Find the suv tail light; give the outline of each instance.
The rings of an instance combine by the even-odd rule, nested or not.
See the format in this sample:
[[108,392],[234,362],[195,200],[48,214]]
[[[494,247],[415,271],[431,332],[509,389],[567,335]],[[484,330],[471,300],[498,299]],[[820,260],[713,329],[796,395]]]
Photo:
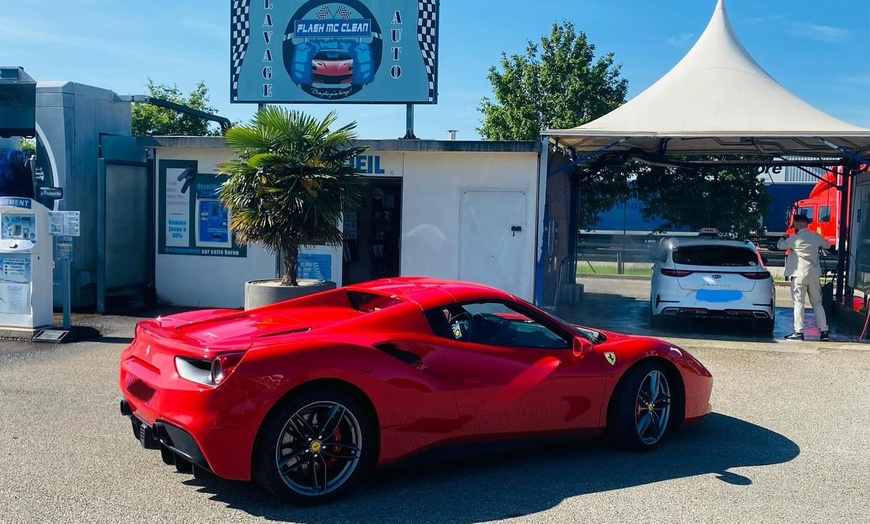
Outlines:
[[660,273],[665,276],[678,277],[684,277],[692,274],[694,271],[684,270],[677,270],[665,268],[661,268]]
[[742,276],[751,280],[762,280],[770,278],[771,274],[767,271],[759,271],[757,272],[744,272],[738,273]]

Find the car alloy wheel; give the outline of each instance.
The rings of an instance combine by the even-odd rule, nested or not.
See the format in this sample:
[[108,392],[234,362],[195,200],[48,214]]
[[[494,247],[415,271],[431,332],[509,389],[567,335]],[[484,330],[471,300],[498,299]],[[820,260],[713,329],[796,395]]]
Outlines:
[[667,429],[671,410],[671,400],[669,383],[666,376],[660,370],[652,370],[643,379],[636,395],[635,422],[638,437],[646,446],[652,446],[658,443],[664,435]]
[[374,440],[367,415],[355,398],[339,391],[325,392],[305,392],[278,411],[266,424],[261,444],[255,452],[254,477],[264,487],[277,496],[306,504],[321,502],[329,499],[345,489],[372,465]]
[[619,446],[629,449],[638,450],[651,449],[658,445],[666,434],[669,428],[675,421],[671,420],[672,408],[672,388],[667,374],[661,364],[654,361],[644,361],[637,364],[627,371],[620,381],[609,405],[607,431]]
[[303,407],[291,416],[283,428],[275,449],[276,467],[287,486],[301,494],[314,496],[327,494],[344,484],[356,468],[360,458],[363,440],[359,423],[354,415],[343,405],[333,402],[316,402]]

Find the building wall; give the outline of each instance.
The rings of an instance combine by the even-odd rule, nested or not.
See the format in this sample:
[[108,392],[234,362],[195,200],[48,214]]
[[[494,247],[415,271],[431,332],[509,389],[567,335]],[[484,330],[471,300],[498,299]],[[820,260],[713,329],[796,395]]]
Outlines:
[[[158,300],[163,304],[197,307],[221,307],[236,308],[244,306],[244,283],[249,280],[276,278],[276,257],[258,245],[248,245],[247,256],[243,258],[157,253],[155,267],[155,284]],[[155,165],[159,166],[160,160],[198,160],[198,172],[203,173],[217,172],[217,165],[230,159],[231,155],[228,148],[156,148]],[[157,229],[164,228],[158,217]]]
[[[371,176],[402,179],[401,226],[401,276],[419,275],[446,278],[462,278],[464,268],[460,267],[463,225],[462,212],[463,192],[473,190],[498,197],[502,192],[516,197],[513,201],[523,201],[523,209],[513,210],[525,220],[500,224],[497,231],[485,232],[480,240],[491,243],[501,234],[518,255],[499,260],[495,251],[493,256],[480,257],[480,266],[469,268],[484,276],[479,281],[506,289],[528,300],[533,300],[539,199],[538,182],[538,152],[528,145],[513,148],[496,143],[461,143],[433,144],[397,141],[372,141],[359,169]],[[244,301],[244,281],[276,277],[276,258],[257,245],[248,245],[246,258],[157,254],[155,272],[158,299],[163,303],[188,306],[241,307]],[[216,172],[217,165],[230,159],[230,152],[220,139],[187,139],[183,137],[160,137],[161,147],[156,148],[155,161],[158,171],[161,160],[197,160],[199,173]],[[332,258],[332,279],[341,285],[342,264],[341,249],[329,247],[315,247],[304,251],[317,254],[328,253]],[[508,279],[486,269],[502,265],[510,269]],[[426,147],[443,148],[471,147],[472,151],[430,150]],[[474,246],[475,240],[464,239],[465,244]],[[511,227],[521,227],[518,231],[511,233]],[[157,223],[158,230],[166,225]]]
[[[402,262],[402,275],[423,275],[457,279],[460,275],[460,253],[461,205],[462,191],[468,189],[516,189],[526,192],[525,223],[522,228],[525,261],[520,265],[528,269],[515,276],[515,281],[508,283],[484,282],[503,287],[527,300],[533,300],[537,205],[538,153],[484,152],[429,152],[425,153],[407,152],[404,160]],[[490,234],[502,234],[499,230]]]

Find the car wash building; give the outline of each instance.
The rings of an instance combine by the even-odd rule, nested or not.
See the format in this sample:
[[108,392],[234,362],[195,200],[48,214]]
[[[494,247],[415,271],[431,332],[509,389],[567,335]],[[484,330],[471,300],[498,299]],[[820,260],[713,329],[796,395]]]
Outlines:
[[[539,176],[540,146],[539,142],[498,142],[441,140],[373,140],[358,143],[369,148],[353,162],[367,180],[362,207],[345,211],[343,225],[344,240],[341,246],[310,246],[300,251],[298,276],[332,281],[342,285],[390,276],[417,275],[464,279],[493,285],[532,301],[534,294],[542,190]],[[186,306],[240,307],[244,300],[244,283],[249,280],[276,278],[280,272],[278,257],[257,245],[238,246],[228,226],[230,218],[214,193],[223,176],[218,166],[233,156],[221,137],[155,137],[149,140],[156,170],[157,191],[155,284],[158,298],[162,303]]]

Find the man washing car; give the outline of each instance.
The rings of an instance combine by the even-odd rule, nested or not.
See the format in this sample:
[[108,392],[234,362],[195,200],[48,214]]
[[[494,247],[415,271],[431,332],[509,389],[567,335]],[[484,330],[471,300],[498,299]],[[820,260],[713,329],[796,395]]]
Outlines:
[[782,236],[777,243],[777,247],[781,250],[790,249],[796,258],[796,266],[790,277],[792,296],[794,308],[794,332],[784,338],[788,340],[804,340],[804,314],[805,298],[808,296],[816,317],[816,322],[820,331],[820,340],[824,341],[829,340],[828,327],[826,316],[823,306],[820,282],[821,272],[819,257],[819,249],[825,249],[832,253],[836,251],[829,241],[817,233],[808,229],[809,220],[806,215],[794,215],[793,223],[796,234],[789,236]]

